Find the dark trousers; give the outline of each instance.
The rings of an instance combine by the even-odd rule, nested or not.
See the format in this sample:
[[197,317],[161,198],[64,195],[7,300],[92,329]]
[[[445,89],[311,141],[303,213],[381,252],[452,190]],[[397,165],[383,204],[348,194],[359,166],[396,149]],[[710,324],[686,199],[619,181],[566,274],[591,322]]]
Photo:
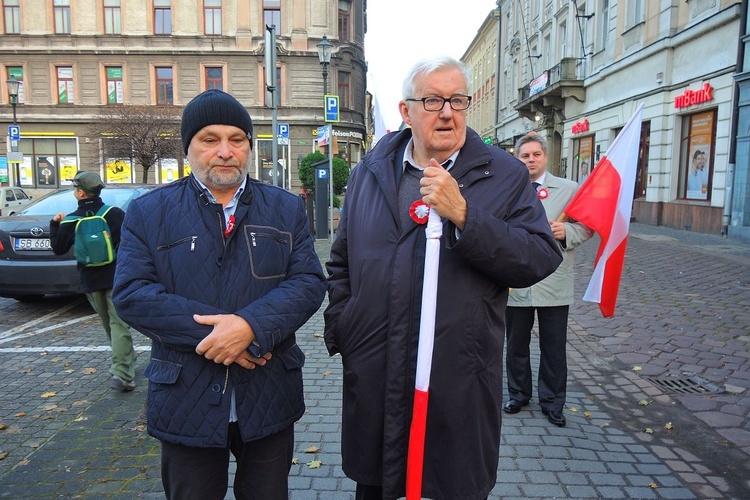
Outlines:
[[548,411],[562,411],[566,398],[567,368],[566,353],[568,306],[548,307],[506,307],[506,368],[509,397],[524,404],[528,403],[532,395],[532,377],[530,359],[530,351],[531,331],[534,324],[534,313],[536,312],[539,324],[540,361],[537,392],[540,406]]
[[357,483],[356,486],[355,500],[382,500],[383,494],[382,486],[378,485],[366,485],[361,483]]
[[[361,483],[357,483],[356,487],[355,500],[382,500],[383,496],[382,486],[366,485]],[[485,496],[485,500],[488,498]]]
[[229,445],[225,448],[197,448],[162,442],[162,481],[167,499],[180,500],[192,499],[199,500],[223,500],[227,494],[228,482],[229,453],[233,454],[237,463],[234,485],[234,495],[236,499],[283,500],[288,499],[288,476],[293,456],[294,432],[293,425],[278,433],[256,441],[242,442],[237,422],[229,425]]

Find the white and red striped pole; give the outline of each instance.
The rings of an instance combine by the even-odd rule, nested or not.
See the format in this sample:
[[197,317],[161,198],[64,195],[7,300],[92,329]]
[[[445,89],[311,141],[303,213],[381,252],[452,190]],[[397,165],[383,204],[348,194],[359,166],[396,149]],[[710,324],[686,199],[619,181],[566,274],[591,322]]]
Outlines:
[[417,500],[421,498],[424,458],[425,435],[428,404],[429,382],[430,378],[434,338],[440,247],[440,240],[442,233],[442,223],[440,217],[435,210],[430,210],[426,231],[426,247],[418,350],[413,411],[408,447],[407,462],[406,500]]

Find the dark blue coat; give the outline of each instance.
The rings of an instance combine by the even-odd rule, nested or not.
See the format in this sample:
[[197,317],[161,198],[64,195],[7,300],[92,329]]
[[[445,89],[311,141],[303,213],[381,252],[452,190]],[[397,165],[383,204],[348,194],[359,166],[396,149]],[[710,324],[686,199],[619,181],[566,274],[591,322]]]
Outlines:
[[[451,171],[468,203],[466,224],[458,240],[452,223],[444,222],[439,269],[435,339],[429,392],[423,496],[435,499],[484,499],[495,484],[500,436],[503,367],[504,315],[509,287],[527,287],[552,273],[561,261],[560,252],[524,165],[500,149],[485,145],[471,129]],[[425,252],[425,226],[412,223],[402,231],[398,211],[397,188],[403,153],[412,131],[389,134],[354,168],[347,189],[346,207],[327,267],[329,274],[329,305],[325,313],[325,340],[330,353],[341,352],[344,372],[342,440],[342,467],[347,476],[358,482],[383,485],[385,500],[404,496],[407,445],[411,419]]]
[[[309,230],[303,202],[294,194],[249,178],[236,210],[236,229],[225,239],[222,205],[210,203],[192,176],[142,195],[129,205],[123,226],[113,296],[120,317],[152,340],[151,360],[145,374],[149,380],[148,409],[148,432],[160,440],[196,447],[221,447],[226,445],[231,393],[234,388],[242,440],[259,439],[283,430],[300,418],[304,411],[302,373],[304,355],[295,342],[295,332],[318,310],[324,295],[324,278]],[[193,315],[231,314],[243,317],[253,329],[257,344],[249,347],[255,356],[272,350],[273,358],[264,366],[249,371],[236,364],[226,367],[194,353],[197,345],[213,328],[195,323]]]

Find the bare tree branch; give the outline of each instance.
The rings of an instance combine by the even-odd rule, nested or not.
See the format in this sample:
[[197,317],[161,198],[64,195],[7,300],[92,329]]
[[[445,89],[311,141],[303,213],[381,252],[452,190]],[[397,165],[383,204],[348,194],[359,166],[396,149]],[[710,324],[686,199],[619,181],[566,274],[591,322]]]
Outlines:
[[161,159],[179,157],[181,153],[180,128],[180,118],[179,109],[172,106],[131,106],[107,106],[98,114],[95,124],[91,125],[89,135],[102,138],[102,147],[105,158],[134,159],[143,167],[143,182],[147,183],[149,170]]

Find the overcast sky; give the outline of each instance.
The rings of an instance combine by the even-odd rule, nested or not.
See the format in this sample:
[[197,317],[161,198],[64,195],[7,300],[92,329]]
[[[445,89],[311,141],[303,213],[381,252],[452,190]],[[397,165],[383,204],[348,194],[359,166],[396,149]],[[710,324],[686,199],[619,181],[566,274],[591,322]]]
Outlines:
[[448,55],[458,59],[463,55],[487,16],[497,6],[494,0],[372,0],[368,2],[367,14],[368,30],[365,37],[365,56],[368,63],[368,89],[375,97],[382,112],[386,128],[392,131],[397,130],[401,123],[398,105],[401,95],[401,86],[408,70],[419,60],[440,55]]

